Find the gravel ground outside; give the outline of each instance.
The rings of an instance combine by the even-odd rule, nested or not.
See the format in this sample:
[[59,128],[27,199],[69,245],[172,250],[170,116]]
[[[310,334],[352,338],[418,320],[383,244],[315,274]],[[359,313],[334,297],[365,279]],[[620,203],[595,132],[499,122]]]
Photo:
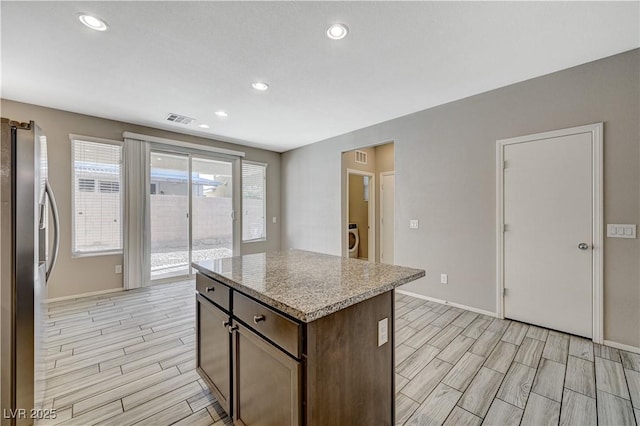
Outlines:
[[[186,275],[188,272],[188,251],[182,250],[180,251],[170,251],[151,254],[151,279],[164,278],[179,275]],[[223,258],[232,256],[232,249],[225,247],[218,247],[214,248],[201,249],[192,251],[192,261],[198,261],[202,260]]]

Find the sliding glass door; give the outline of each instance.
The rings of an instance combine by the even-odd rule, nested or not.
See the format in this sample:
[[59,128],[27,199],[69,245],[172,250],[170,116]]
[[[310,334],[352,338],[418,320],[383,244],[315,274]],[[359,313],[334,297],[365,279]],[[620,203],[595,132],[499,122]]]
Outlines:
[[197,157],[193,156],[191,160],[191,209],[192,261],[229,257],[233,255],[233,210],[233,168],[231,162],[217,159]]
[[150,202],[151,280],[187,275],[189,270],[189,155],[152,151],[150,165]]
[[150,210],[151,280],[165,279],[186,276],[192,272],[190,266],[192,261],[233,256],[236,229],[234,214],[235,207],[234,160],[188,152],[184,153],[152,150],[150,161],[150,186],[149,190]]

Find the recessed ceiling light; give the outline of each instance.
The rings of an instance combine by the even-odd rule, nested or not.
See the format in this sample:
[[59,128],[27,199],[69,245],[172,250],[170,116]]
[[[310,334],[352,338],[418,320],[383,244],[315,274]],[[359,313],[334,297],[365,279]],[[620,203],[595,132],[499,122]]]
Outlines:
[[107,31],[108,27],[107,23],[102,19],[92,15],[84,13],[80,13],[78,16],[79,20],[86,26],[91,29],[98,31]]
[[205,129],[209,129],[210,127],[209,125],[202,123],[204,124],[199,124],[198,127]]
[[253,88],[259,91],[266,91],[269,87],[270,86],[266,83],[257,81],[259,82],[253,82],[251,85]]
[[349,29],[345,24],[339,23],[335,23],[328,28],[326,33],[329,38],[335,40],[339,40],[344,38],[347,36]]
[[224,111],[220,110],[222,111],[216,111],[215,114],[216,116],[221,117],[228,117],[228,114]]

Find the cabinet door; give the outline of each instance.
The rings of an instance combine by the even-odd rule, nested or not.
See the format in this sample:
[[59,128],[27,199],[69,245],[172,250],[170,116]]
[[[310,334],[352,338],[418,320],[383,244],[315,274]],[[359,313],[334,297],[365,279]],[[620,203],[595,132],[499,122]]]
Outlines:
[[231,338],[228,327],[230,319],[223,311],[201,296],[197,294],[197,370],[216,396],[221,406],[228,414],[232,416],[231,407]]
[[237,329],[233,336],[234,362],[234,404],[235,420],[237,424],[249,426],[257,425],[264,426],[296,426],[300,424],[301,402],[301,363],[292,358],[263,339],[242,325],[236,324]]

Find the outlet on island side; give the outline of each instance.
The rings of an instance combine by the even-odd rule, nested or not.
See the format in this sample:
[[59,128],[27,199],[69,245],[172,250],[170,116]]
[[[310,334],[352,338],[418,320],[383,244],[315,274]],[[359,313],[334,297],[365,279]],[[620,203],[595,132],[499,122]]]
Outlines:
[[448,274],[441,274],[441,278],[440,280],[441,284],[448,284]]
[[122,265],[116,265],[115,268],[115,273],[117,274],[121,274],[122,272]]

